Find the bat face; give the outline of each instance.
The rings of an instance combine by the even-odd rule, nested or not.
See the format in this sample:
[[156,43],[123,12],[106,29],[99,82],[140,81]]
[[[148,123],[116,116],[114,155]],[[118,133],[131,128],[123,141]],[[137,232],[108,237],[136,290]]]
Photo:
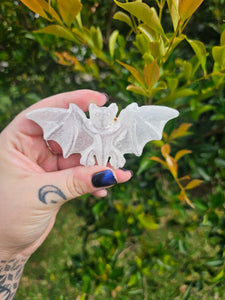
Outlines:
[[111,104],[109,107],[98,107],[96,104],[92,103],[89,107],[90,119],[95,128],[99,130],[105,130],[110,128],[113,126],[114,120],[116,116],[118,109],[117,105],[115,103]]

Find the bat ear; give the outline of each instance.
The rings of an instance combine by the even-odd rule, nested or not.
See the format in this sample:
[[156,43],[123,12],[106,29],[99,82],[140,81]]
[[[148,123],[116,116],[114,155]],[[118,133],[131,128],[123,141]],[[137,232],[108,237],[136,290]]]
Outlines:
[[95,104],[96,103],[91,103],[89,106],[89,113],[91,118],[93,119],[97,116],[106,115],[104,114],[109,114],[114,118],[116,115],[118,111],[118,108],[116,103],[113,103],[111,104],[107,107],[100,107]]
[[113,104],[109,104],[111,105],[106,109],[109,110],[112,115],[115,116],[116,116],[116,115],[118,111],[118,107],[116,103],[111,103]]
[[96,109],[97,108],[98,108],[97,104],[93,103],[90,103],[89,107],[89,111],[92,110]]

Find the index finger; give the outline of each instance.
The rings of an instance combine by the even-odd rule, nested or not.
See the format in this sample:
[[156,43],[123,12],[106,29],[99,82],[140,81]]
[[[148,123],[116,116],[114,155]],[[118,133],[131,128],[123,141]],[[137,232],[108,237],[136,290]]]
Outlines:
[[32,121],[27,119],[25,115],[29,111],[41,108],[48,107],[68,108],[70,103],[74,103],[80,107],[83,111],[87,111],[90,103],[95,103],[99,106],[104,105],[107,100],[107,96],[103,93],[95,91],[89,90],[83,89],[85,90],[80,90],[69,92],[58,94],[44,99],[36,103],[25,110],[14,120],[14,125],[16,129],[23,133],[27,135],[41,135],[43,132],[39,125],[38,125]]
[[67,92],[51,96],[40,101],[31,106],[25,111],[26,113],[31,110],[37,109],[45,107],[53,107],[64,108],[68,108],[70,103],[74,103],[80,107],[83,111],[87,111],[90,104],[91,103],[95,103],[100,106],[104,105],[107,99],[106,94],[99,92],[91,90],[85,89],[81,90],[74,91],[68,92]]

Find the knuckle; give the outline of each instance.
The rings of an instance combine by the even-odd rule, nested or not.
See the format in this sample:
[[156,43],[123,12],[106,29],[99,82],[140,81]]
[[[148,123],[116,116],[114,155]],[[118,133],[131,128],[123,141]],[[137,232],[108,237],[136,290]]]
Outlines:
[[72,199],[76,197],[81,196],[87,193],[87,188],[85,184],[80,181],[74,176],[71,176],[71,175],[67,177],[67,181],[66,183],[68,192],[70,193]]

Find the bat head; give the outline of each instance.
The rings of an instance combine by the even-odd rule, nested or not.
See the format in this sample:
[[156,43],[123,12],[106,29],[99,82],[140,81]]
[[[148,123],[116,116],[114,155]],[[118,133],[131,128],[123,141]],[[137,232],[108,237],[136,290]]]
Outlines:
[[116,104],[114,103],[113,103],[108,107],[98,107],[96,104],[92,103],[91,103],[89,107],[90,120],[97,130],[98,129],[107,129],[111,127],[115,121],[116,115],[118,111],[118,108]]

